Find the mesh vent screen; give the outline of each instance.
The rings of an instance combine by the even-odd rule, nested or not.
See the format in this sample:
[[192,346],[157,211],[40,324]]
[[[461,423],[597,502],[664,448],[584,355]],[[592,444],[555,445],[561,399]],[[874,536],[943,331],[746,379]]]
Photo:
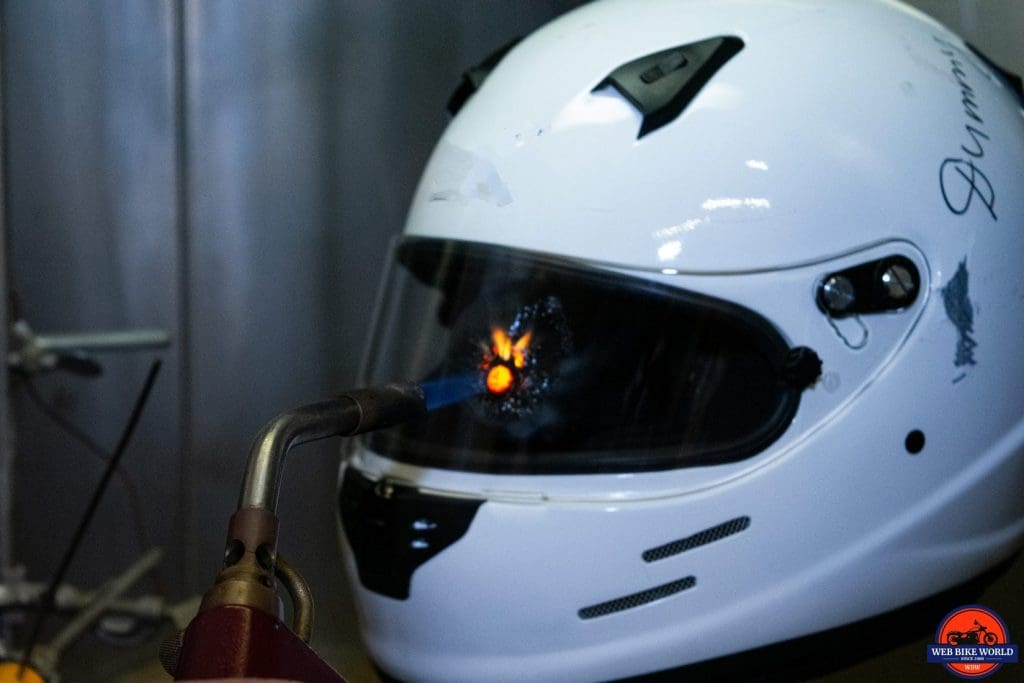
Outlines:
[[578,614],[581,619],[590,619],[633,608],[667,597],[693,587],[696,583],[695,576],[689,576],[678,580],[636,593],[586,607],[579,610]]
[[722,539],[726,537],[743,531],[749,527],[751,521],[749,517],[743,516],[725,522],[697,533],[691,536],[656,547],[643,552],[642,557],[645,562],[652,562],[670,557],[702,545],[708,544]]

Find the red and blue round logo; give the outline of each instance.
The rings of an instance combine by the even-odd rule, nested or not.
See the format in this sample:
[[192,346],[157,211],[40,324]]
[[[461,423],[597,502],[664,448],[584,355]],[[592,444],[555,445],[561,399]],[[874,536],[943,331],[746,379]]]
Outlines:
[[953,610],[939,624],[934,643],[928,646],[927,662],[943,664],[948,671],[961,678],[978,679],[992,675],[1006,663],[1016,663],[1018,659],[1018,646],[1010,643],[1010,634],[1004,622],[994,611],[979,605],[968,605]]

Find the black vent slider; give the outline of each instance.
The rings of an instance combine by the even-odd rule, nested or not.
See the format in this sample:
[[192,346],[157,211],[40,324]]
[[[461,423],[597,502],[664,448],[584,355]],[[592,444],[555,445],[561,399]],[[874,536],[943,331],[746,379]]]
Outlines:
[[521,37],[516,37],[490,54],[479,64],[468,69],[463,75],[462,79],[450,97],[447,103],[447,109],[452,116],[458,113],[471,96],[480,88],[490,73],[513,47],[521,41]]
[[722,36],[680,46],[650,54],[622,65],[613,71],[593,89],[598,90],[610,85],[637,107],[644,116],[638,139],[676,119],[690,102],[717,71],[744,47],[743,40],[733,36]]

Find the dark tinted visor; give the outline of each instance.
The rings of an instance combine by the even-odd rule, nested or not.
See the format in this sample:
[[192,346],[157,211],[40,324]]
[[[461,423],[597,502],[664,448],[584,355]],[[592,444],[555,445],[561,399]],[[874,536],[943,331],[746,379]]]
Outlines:
[[654,282],[521,251],[471,243],[409,238],[399,244],[374,338],[366,379],[371,383],[405,379],[422,380],[433,408],[427,418],[368,436],[369,449],[394,459],[419,465],[475,471],[514,473],[636,472],[743,460],[763,450],[782,434],[795,415],[802,389],[787,377],[788,345],[771,323],[743,307]]

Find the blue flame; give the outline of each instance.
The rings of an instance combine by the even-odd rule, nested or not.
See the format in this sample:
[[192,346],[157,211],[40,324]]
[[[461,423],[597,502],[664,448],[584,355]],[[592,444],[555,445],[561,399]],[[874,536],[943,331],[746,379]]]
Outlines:
[[466,374],[449,377],[445,377],[424,381],[420,383],[425,395],[427,411],[433,411],[463,401],[482,392],[483,388],[478,373],[466,373]]

